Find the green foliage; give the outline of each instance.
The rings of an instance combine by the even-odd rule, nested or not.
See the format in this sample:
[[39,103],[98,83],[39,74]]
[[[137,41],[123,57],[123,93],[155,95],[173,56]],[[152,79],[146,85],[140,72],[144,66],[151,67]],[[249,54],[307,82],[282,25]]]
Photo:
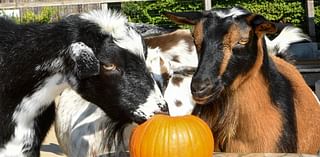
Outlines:
[[286,23],[291,23],[295,25],[298,25],[303,22],[304,18],[304,9],[301,1],[291,2],[287,2],[284,0],[275,0],[273,1],[263,2],[259,4],[257,4],[257,3],[253,5],[249,3],[245,4],[243,4],[243,6],[252,12],[260,14],[264,16],[268,19],[274,21],[280,21]]
[[59,18],[58,14],[58,10],[54,8],[47,7],[43,7],[39,13],[37,14],[33,11],[32,10],[28,10],[25,12],[24,13],[20,19],[18,19],[17,18],[18,22],[23,23],[35,22],[40,23],[49,23],[58,18]]
[[[254,13],[260,14],[264,16],[268,19],[274,21],[287,23],[291,23],[296,25],[300,25],[304,20],[304,9],[300,0],[292,1],[294,0],[214,0],[213,3],[214,8],[237,6],[241,6],[249,10]],[[165,11],[179,12],[186,11],[190,11],[203,10],[204,5],[203,0],[194,1],[190,0],[182,1],[184,0],[157,0],[150,2],[131,2],[125,3],[122,7],[124,13],[129,17],[130,21],[135,22],[140,22],[153,24],[160,25],[172,25],[172,23],[168,21],[168,19],[161,14]]]
[[320,26],[320,6],[316,6],[315,9],[315,23]]
[[131,2],[123,3],[122,7],[122,11],[126,14],[131,22],[146,23],[165,26],[173,26],[174,24],[170,21],[164,16],[163,17],[163,13],[167,11],[172,12],[194,11],[203,9],[203,0],[186,0],[188,1],[180,0],[155,0],[157,1],[147,2]]

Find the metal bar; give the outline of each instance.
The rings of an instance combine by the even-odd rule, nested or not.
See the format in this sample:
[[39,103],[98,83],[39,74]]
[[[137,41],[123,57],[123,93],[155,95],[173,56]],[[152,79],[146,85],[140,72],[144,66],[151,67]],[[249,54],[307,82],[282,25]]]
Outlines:
[[120,2],[139,1],[155,1],[153,0],[66,0],[62,1],[44,2],[23,2],[5,3],[0,3],[0,9],[8,9],[25,8],[36,7],[53,6],[61,6],[72,5],[89,4],[108,3]]

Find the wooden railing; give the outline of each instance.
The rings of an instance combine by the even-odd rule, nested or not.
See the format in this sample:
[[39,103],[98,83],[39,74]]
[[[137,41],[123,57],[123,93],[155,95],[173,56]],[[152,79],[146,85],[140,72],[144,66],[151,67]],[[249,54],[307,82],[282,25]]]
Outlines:
[[0,9],[8,9],[25,8],[39,7],[52,6],[58,6],[77,5],[85,5],[90,4],[109,3],[119,2],[138,1],[153,1],[151,0],[62,0],[64,1],[59,1],[43,2],[37,1],[39,2],[20,2],[4,3],[0,3]]

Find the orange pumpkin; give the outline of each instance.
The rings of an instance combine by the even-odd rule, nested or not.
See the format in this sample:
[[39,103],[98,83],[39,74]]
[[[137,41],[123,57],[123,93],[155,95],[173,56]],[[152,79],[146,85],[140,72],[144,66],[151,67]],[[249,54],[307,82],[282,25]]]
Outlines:
[[130,156],[133,157],[212,157],[213,154],[214,144],[212,132],[206,123],[198,117],[190,115],[184,116],[171,117],[167,115],[156,115],[141,125],[136,127],[133,131],[130,142]]

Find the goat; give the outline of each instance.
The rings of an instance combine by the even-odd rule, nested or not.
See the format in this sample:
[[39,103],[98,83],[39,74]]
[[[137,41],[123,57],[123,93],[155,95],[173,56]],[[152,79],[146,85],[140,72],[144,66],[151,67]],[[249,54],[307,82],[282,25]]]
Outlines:
[[[177,60],[170,60],[171,57],[165,57],[165,55],[168,55],[168,52],[162,52],[158,46],[156,49],[152,49],[148,55],[147,62],[147,66],[154,77],[163,93],[165,99],[168,104],[169,114],[172,116],[186,115],[191,114],[195,104],[192,98],[190,87],[192,76],[194,72],[196,67],[188,66],[175,67],[174,69],[172,66],[172,62],[178,63],[178,65],[187,65],[184,61],[179,60],[179,58],[188,57],[190,56],[188,54],[184,56],[181,52],[177,53],[171,53],[175,56],[180,56],[175,58]],[[194,53],[186,50],[183,52],[190,53]],[[175,45],[179,47],[180,45]]]
[[[190,30],[183,29],[179,29],[169,33],[162,34],[157,36],[149,36],[144,39],[149,48],[156,48],[160,49],[158,54],[154,57],[159,59],[161,64],[159,65],[155,65],[152,67],[159,67],[160,71],[152,73],[155,75],[157,81],[161,80],[160,87],[163,91],[164,97],[168,105],[170,115],[175,116],[182,115],[191,114],[192,111],[195,104],[192,98],[190,89],[191,79],[194,72],[196,68],[198,63],[196,50],[193,41],[192,35]],[[170,75],[163,69],[171,69]],[[159,61],[155,62],[159,64]],[[167,62],[167,64],[162,64]]]
[[[187,60],[187,59],[178,60],[181,58],[189,57],[191,55],[185,55],[181,52],[192,54],[196,53],[195,49],[191,49],[184,43],[188,43],[194,47],[192,35],[191,33],[185,30],[178,30],[175,32],[167,33],[160,35],[149,35],[144,39],[150,43],[154,43],[153,48],[148,48],[148,53],[146,61],[148,69],[152,74],[161,90],[168,105],[170,115],[175,116],[191,114],[195,104],[192,98],[190,87],[192,76],[196,67],[188,66],[188,62],[183,62]],[[109,128],[107,124],[111,122],[111,119],[100,109],[93,104],[84,100],[74,92],[70,90],[65,90],[61,96],[63,102],[57,103],[57,116],[55,124],[55,129],[57,138],[61,147],[68,156],[83,157],[96,156],[100,154],[110,153],[114,152],[114,147],[109,151],[105,137]],[[285,51],[291,43],[287,43],[288,42],[278,39],[289,37],[297,39],[294,42],[302,40],[301,35],[295,28],[283,29],[279,35],[273,40],[269,40],[271,44],[270,48],[277,48]],[[131,124],[126,127],[123,137],[117,137],[124,139],[126,148],[127,147],[130,133],[135,124]],[[159,38],[163,40],[166,38],[171,42],[175,41],[175,44],[169,43],[172,46],[166,50],[166,42],[156,42]],[[182,65],[175,68],[175,70],[171,65],[173,61],[178,65]],[[196,58],[194,58],[193,62],[191,65],[197,64]],[[179,49],[182,51],[170,51]],[[167,58],[165,54],[171,54]],[[179,41],[181,40],[187,41],[188,42]],[[81,150],[77,149],[81,146]],[[171,48],[173,47],[180,47],[178,48]],[[161,49],[166,51],[164,53]],[[286,42],[285,44],[281,42]]]
[[193,36],[199,59],[198,67],[192,79],[191,90],[196,106],[192,113],[204,119],[212,129],[215,139],[215,151],[232,152],[272,152],[309,153],[314,154],[320,149],[320,109],[319,102],[297,69],[291,64],[280,58],[268,53],[266,42],[264,38],[265,34],[277,32],[275,24],[267,20],[263,16],[251,13],[244,9],[238,7],[224,8],[201,12],[165,13],[168,18],[178,23],[194,25]]
[[[71,157],[86,157],[97,156],[103,154],[113,153],[117,147],[113,144],[112,148],[107,147],[108,142],[108,138],[105,138],[110,130],[109,124],[113,122],[107,113],[102,112],[98,107],[82,98],[72,90],[65,90],[60,97],[60,99],[57,103],[57,116],[55,124],[55,128],[56,136],[61,147],[66,154]],[[193,40],[189,30],[189,36],[186,36],[187,31],[182,31],[178,30],[177,32],[167,33],[160,36],[148,36],[148,41],[157,40],[157,38],[165,38],[166,35],[171,41],[175,41],[176,45],[170,43],[172,48],[168,48],[165,42],[158,42],[158,46],[154,45],[154,48],[148,48],[148,52],[146,60],[146,65],[164,94],[164,97],[168,103],[169,111],[171,115],[180,115],[191,114],[194,104],[192,101],[192,96],[190,90],[191,77],[195,67],[186,66],[180,67],[174,70],[171,65],[171,62],[175,62],[178,65],[187,65],[191,58],[189,54],[195,54],[195,48],[189,49],[190,46],[186,46],[185,41],[180,41],[178,40]],[[123,139],[126,147],[129,139],[128,135],[135,124],[126,126],[124,135],[118,133],[115,140]],[[164,57],[169,54],[180,57]],[[163,53],[160,49],[164,50],[165,45],[168,49]],[[195,57],[192,62],[198,62]],[[188,53],[188,54],[184,56],[183,52]],[[177,60],[169,60],[174,58]],[[187,56],[188,59],[183,59]],[[193,42],[191,41],[189,43],[193,44]],[[175,52],[169,51],[174,50]],[[184,93],[189,92],[189,94]]]
[[193,43],[193,39],[190,31],[188,30],[182,29],[178,29],[178,30],[168,33],[157,36],[151,36],[147,37],[144,39],[149,48],[159,48],[163,56],[171,62],[171,67],[173,70],[178,69],[185,66],[193,67],[197,67],[198,63],[196,50],[194,45]]
[[145,62],[146,49],[143,39],[138,33],[128,26],[126,17],[110,10],[100,10],[69,16],[52,24],[37,24],[33,23],[18,25],[8,19],[0,18],[0,94],[0,156],[38,157],[40,153],[40,146],[54,119],[54,107],[53,102],[54,98],[67,88],[73,89],[84,99],[94,103],[107,113],[114,122],[110,137],[115,132],[124,128],[126,124],[131,122],[142,123],[157,112],[167,112],[167,107],[159,89],[147,69]]

